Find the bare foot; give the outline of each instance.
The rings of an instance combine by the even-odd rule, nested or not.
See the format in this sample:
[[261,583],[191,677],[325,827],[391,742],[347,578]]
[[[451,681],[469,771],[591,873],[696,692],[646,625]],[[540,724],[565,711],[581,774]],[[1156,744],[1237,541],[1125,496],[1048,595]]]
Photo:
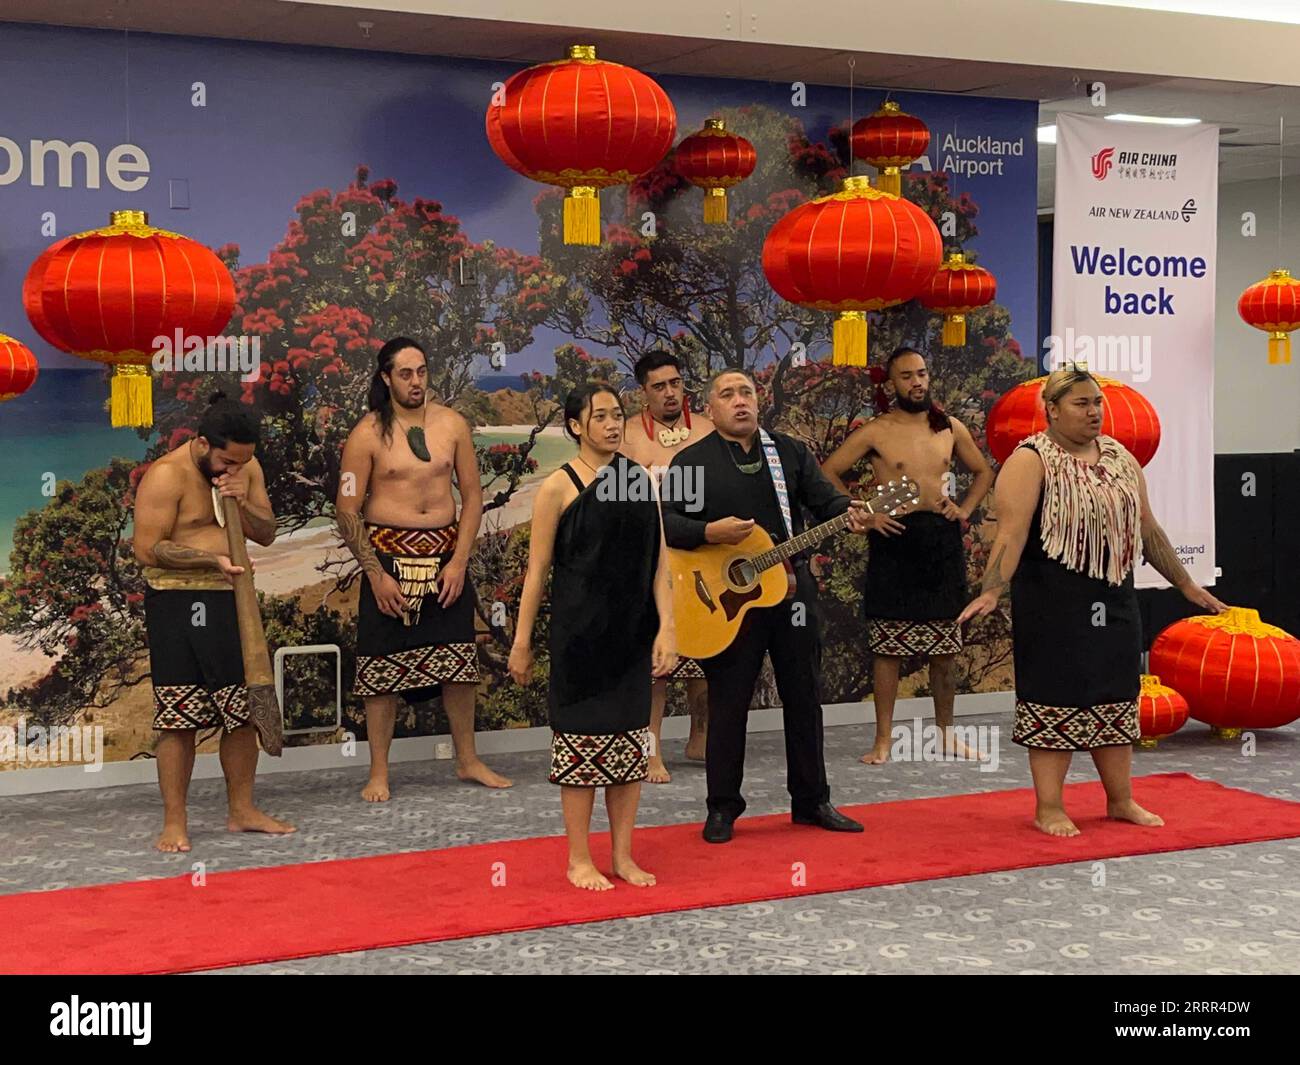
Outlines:
[[860,761],[865,764],[874,765],[887,763],[890,759],[890,745],[889,738],[877,740],[872,750],[861,757]]
[[701,732],[698,736],[693,734],[689,737],[685,750],[685,757],[690,760],[697,761],[705,761],[707,734]]
[[186,823],[173,824],[165,822],[161,833],[155,845],[158,851],[166,853],[189,852],[191,848]]
[[650,757],[648,764],[648,769],[647,782],[654,784],[661,784],[671,782],[671,775],[664,763],[661,757]]
[[657,882],[656,877],[652,874],[643,870],[630,859],[615,861],[613,865],[613,871],[616,876],[635,886],[641,887],[654,886]]
[[288,834],[296,831],[295,826],[271,817],[252,807],[239,813],[231,812],[228,817],[228,832],[259,832],[271,834]]
[[954,756],[957,760],[970,761],[981,761],[980,755],[955,736],[951,729],[946,729],[944,735],[945,739],[944,746],[945,756]]
[[1045,833],[1053,836],[1070,837],[1080,835],[1080,831],[1065,813],[1063,809],[1041,809],[1036,812],[1035,821],[1035,826]]
[[511,787],[513,782],[490,769],[479,758],[472,761],[456,767],[456,776],[463,781],[473,781],[490,788],[502,789]]
[[591,862],[576,864],[570,864],[567,873],[570,883],[577,887],[589,890],[600,891],[612,889],[614,886]]
[[1117,803],[1108,802],[1107,811],[1107,816],[1114,819],[1125,820],[1139,825],[1155,827],[1165,825],[1161,817],[1142,808],[1131,798],[1125,801]]
[[372,776],[361,792],[361,796],[364,801],[372,803],[389,801],[390,795],[387,777],[376,777]]

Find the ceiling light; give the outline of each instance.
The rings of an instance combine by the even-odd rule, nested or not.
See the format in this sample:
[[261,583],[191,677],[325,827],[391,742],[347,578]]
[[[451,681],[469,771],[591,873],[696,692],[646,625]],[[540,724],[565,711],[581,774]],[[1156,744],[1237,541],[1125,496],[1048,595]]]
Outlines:
[[1037,129],[1037,141],[1041,144],[1057,144],[1057,126],[1053,124],[1040,126]]
[[1106,120],[1127,122],[1182,126],[1199,124],[1202,120],[1192,117],[1173,117],[1140,115],[1123,113],[1113,113],[1104,116]]

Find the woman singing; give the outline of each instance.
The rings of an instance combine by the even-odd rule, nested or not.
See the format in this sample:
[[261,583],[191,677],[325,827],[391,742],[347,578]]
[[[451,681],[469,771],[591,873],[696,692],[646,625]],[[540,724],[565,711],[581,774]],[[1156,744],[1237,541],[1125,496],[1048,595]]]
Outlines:
[[1136,804],[1131,793],[1131,744],[1140,738],[1137,710],[1140,681],[1141,631],[1133,575],[1139,554],[1196,605],[1216,614],[1225,606],[1191,581],[1151,511],[1141,466],[1117,440],[1100,434],[1103,396],[1095,378],[1083,368],[1068,368],[1051,373],[1042,389],[1049,428],[1023,441],[1003,466],[995,487],[998,529],[980,594],[962,613],[958,623],[990,613],[1009,584],[1011,589],[1016,700],[1013,741],[1027,747],[1036,794],[1036,827],[1053,836],[1074,836],[1080,832],[1063,809],[1062,788],[1074,751],[1090,751],[1108,798],[1108,816],[1148,826],[1163,825],[1163,819]]

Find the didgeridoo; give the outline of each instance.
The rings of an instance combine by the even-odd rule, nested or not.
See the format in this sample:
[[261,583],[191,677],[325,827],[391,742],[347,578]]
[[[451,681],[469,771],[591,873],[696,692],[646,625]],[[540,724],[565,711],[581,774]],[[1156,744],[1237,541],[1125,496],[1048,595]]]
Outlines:
[[230,557],[234,565],[242,567],[243,572],[233,578],[234,590],[250,717],[266,753],[273,756],[281,756],[283,743],[283,719],[274,684],[274,677],[253,581],[252,571],[237,502],[233,497],[225,496],[222,500]]

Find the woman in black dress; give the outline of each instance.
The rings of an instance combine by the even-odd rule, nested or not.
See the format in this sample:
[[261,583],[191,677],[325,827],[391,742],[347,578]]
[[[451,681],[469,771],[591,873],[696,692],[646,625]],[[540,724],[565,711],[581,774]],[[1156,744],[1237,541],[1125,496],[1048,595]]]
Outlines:
[[665,676],[677,663],[667,564],[657,498],[649,471],[617,452],[623,438],[624,411],[615,391],[603,382],[590,382],[572,390],[565,403],[565,429],[580,447],[575,458],[545,480],[537,493],[532,517],[529,561],[509,667],[515,681],[528,684],[533,669],[532,633],[548,577],[551,573],[549,708],[553,731],[551,781],[560,785],[569,852],[568,878],[575,886],[598,891],[614,887],[593,862],[588,846],[595,788],[604,786],[610,824],[613,874],[636,886],[653,886],[655,878],[632,860],[632,836],[641,783],[647,777],[651,738],[649,726],[652,677]]
[[1216,614],[1224,605],[1192,582],[1151,512],[1141,467],[1120,442],[1100,434],[1103,396],[1094,377],[1082,368],[1052,372],[1042,388],[1049,428],[1025,440],[1007,460],[996,482],[997,532],[980,594],[962,613],[958,622],[991,613],[1008,584],[1011,588],[1016,699],[1013,741],[1027,747],[1036,793],[1036,826],[1050,835],[1071,836],[1080,833],[1063,809],[1062,788],[1074,750],[1090,752],[1107,793],[1108,816],[1148,826],[1162,825],[1163,819],[1137,805],[1131,792],[1131,744],[1140,738],[1137,712],[1141,667],[1141,628],[1133,575],[1140,555],[1196,605]]

